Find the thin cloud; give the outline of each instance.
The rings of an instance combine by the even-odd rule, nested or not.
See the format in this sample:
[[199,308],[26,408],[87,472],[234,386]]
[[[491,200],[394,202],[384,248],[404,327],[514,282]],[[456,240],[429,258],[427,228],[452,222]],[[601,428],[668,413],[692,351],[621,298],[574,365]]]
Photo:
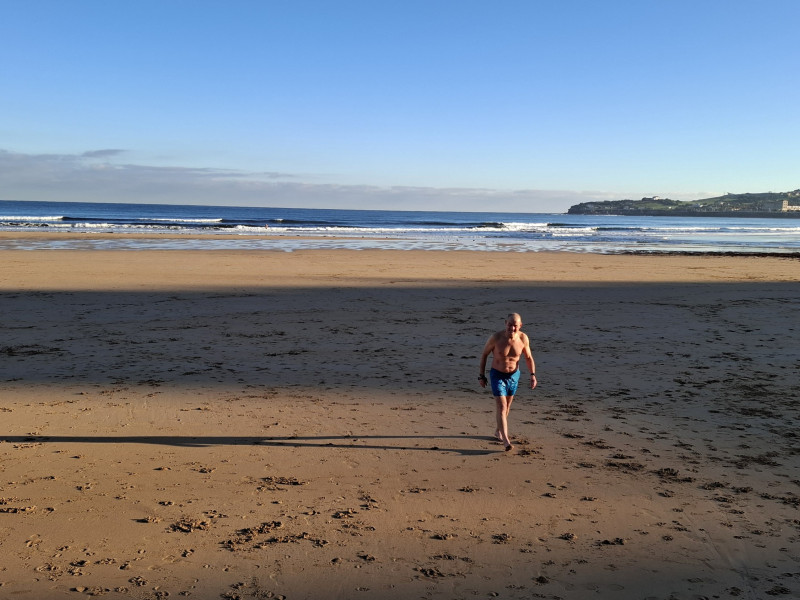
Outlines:
[[117,156],[126,152],[126,150],[118,149],[103,149],[99,150],[96,150],[84,152],[81,156],[87,158],[107,158]]
[[607,193],[556,190],[502,190],[486,188],[437,188],[433,187],[353,185],[305,182],[302,175],[275,171],[248,171],[214,168],[119,164],[108,160],[126,152],[118,149],[99,149],[77,154],[28,154],[0,150],[0,185],[4,199],[54,201],[122,202],[325,208],[344,208],[414,210],[539,212],[563,212],[574,203],[611,198]]
[[125,150],[104,149],[89,151],[79,154],[23,154],[0,149],[0,181],[12,186],[15,180],[29,180],[41,176],[49,179],[62,178],[64,182],[84,181],[88,183],[115,180],[121,181],[139,179],[144,183],[153,179],[163,181],[169,178],[177,183],[188,184],[206,179],[231,179],[259,177],[273,179],[295,177],[293,174],[277,172],[252,172],[229,169],[194,167],[162,166],[100,162],[86,159],[110,158],[124,154]]

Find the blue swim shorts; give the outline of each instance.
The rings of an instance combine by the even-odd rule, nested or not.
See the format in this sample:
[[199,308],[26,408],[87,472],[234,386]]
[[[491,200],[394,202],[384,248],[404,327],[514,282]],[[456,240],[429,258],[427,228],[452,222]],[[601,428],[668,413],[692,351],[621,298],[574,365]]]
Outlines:
[[514,396],[517,390],[520,377],[520,371],[518,369],[511,373],[505,373],[492,368],[489,372],[492,392],[494,396]]

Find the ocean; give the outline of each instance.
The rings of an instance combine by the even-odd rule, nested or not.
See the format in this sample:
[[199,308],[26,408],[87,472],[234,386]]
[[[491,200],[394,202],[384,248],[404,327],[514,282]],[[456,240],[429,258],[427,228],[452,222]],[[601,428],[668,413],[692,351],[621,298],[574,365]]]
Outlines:
[[[800,254],[800,219],[575,215],[550,213],[458,212],[314,209],[142,204],[12,201],[0,201],[0,232],[59,232],[59,236],[2,236],[0,249],[264,249],[288,251],[319,248],[513,251],[518,252],[555,251],[601,253],[687,253]],[[84,236],[83,233],[104,233],[108,236]]]

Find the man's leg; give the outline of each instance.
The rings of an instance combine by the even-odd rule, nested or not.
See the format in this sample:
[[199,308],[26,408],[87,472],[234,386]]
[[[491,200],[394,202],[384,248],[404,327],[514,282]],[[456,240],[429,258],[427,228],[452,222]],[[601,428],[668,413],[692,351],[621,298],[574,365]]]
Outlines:
[[508,428],[507,419],[511,404],[513,401],[514,396],[495,396],[496,407],[497,437],[504,445],[506,450],[510,450],[512,446],[508,433]]

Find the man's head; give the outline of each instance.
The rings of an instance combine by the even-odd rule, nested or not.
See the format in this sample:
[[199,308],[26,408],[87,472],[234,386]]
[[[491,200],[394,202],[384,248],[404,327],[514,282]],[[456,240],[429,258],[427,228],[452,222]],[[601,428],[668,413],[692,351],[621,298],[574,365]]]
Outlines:
[[506,330],[508,334],[513,336],[521,330],[522,325],[522,321],[520,315],[516,313],[512,313],[507,316],[505,323],[506,325]]

